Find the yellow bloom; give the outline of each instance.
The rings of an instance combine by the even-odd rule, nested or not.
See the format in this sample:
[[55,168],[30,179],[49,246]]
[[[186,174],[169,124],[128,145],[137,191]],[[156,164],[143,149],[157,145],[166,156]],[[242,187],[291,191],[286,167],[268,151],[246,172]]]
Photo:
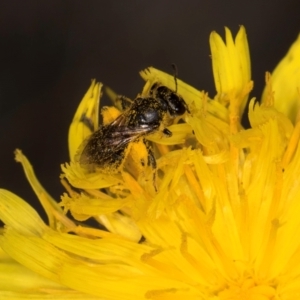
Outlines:
[[[0,190],[0,219],[7,225],[0,233],[0,247],[10,256],[10,260],[1,252],[0,271],[0,298],[69,299],[180,299],[263,299],[298,299],[300,295],[300,241],[298,237],[300,202],[300,149],[298,145],[300,132],[299,117],[294,125],[286,111],[278,112],[270,99],[260,106],[250,99],[249,110],[250,129],[244,130],[240,123],[240,117],[246,104],[252,85],[250,78],[250,61],[245,30],[242,26],[234,43],[230,31],[226,28],[226,45],[216,33],[212,33],[210,41],[217,94],[214,100],[178,79],[178,93],[185,99],[190,111],[183,117],[184,121],[169,126],[174,136],[167,138],[158,132],[150,136],[157,159],[157,192],[153,187],[153,169],[137,166],[136,160],[146,154],[135,149],[129,152],[124,167],[118,172],[110,174],[99,171],[89,173],[79,165],[76,159],[78,147],[98,125],[97,113],[102,86],[94,81],[78,108],[70,128],[69,143],[71,162],[62,166],[62,181],[67,191],[58,205],[38,182],[28,161],[21,151],[16,150],[16,158],[22,165],[29,181],[48,215],[49,225],[44,224],[34,209],[17,196],[6,190]],[[146,82],[142,95],[156,82],[175,90],[174,77],[149,67],[140,74]],[[103,111],[104,123],[112,122],[120,112],[116,109],[109,108]],[[92,217],[99,226],[80,225],[77,221],[84,221]],[[9,282],[8,276],[28,281],[26,285]],[[274,99],[269,78],[266,98]],[[295,74],[287,74],[293,83]],[[67,212],[71,213],[75,221],[68,217]],[[288,97],[285,105],[293,103]]]

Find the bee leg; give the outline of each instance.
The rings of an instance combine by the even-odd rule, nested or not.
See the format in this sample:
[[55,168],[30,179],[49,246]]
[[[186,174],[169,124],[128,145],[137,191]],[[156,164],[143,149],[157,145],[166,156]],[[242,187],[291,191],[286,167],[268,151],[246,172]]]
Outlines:
[[131,106],[133,102],[130,98],[127,97],[122,95],[118,95],[116,99],[116,103],[120,106],[122,110],[124,110]]
[[151,166],[154,172],[153,173],[153,182],[156,193],[158,191],[157,189],[156,182],[157,166],[155,157],[150,144],[149,141],[148,141],[144,139],[143,141],[146,147],[148,154],[148,166]]
[[169,129],[165,128],[166,129],[162,129],[164,130],[162,131],[165,136],[167,137],[171,137],[172,135],[172,133]]

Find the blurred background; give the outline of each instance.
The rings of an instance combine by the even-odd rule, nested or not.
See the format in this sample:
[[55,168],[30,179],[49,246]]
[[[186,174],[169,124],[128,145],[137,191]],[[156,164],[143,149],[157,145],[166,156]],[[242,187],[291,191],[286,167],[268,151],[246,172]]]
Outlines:
[[132,1],[116,0],[112,1],[96,0],[83,1],[75,0],[57,1],[53,0],[1,1],[0,8],[0,137],[1,143],[0,154],[0,187],[11,190],[37,207],[38,202],[25,178],[20,164],[15,163],[13,153],[16,148],[20,148],[30,160],[40,181],[49,192],[58,200],[63,191],[59,180],[60,164],[68,161],[67,138],[68,128],[78,104],[90,84],[90,80],[94,78],[110,86],[118,93],[134,98],[144,85],[137,72],[148,66],[153,66],[172,74],[171,63],[177,63],[180,78],[199,89],[208,91],[212,98],[215,93],[211,68],[210,53],[208,40],[210,32],[214,30],[224,35],[224,26],[228,26],[235,35],[242,24],[246,27],[250,49],[252,65],[252,77],[255,83],[252,96],[260,97],[264,84],[264,71],[272,71],[300,32],[300,0],[254,0],[250,1],[198,0],[177,1],[173,0]]

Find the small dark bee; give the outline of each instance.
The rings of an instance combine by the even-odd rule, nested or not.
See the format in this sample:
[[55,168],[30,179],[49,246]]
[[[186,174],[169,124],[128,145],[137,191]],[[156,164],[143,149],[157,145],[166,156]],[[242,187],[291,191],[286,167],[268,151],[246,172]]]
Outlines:
[[[156,161],[149,142],[144,137],[160,130],[167,137],[172,136],[172,132],[166,128],[178,117],[183,115],[189,111],[187,105],[181,96],[167,87],[156,83],[151,86],[148,96],[139,96],[132,101],[125,97],[120,97],[122,107],[124,110],[114,121],[106,125],[100,126],[84,143],[79,154],[79,163],[82,165],[92,166],[111,173],[119,171],[126,156],[128,146],[141,141],[146,147],[148,155],[148,163],[155,171],[156,167]],[[176,89],[177,91],[177,82],[175,76]]]

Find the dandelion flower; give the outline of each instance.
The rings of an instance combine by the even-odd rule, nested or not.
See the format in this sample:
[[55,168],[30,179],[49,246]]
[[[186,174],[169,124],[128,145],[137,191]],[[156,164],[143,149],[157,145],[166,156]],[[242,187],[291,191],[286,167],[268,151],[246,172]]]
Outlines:
[[[300,191],[299,106],[294,105],[300,98],[294,93],[299,87],[298,75],[288,70],[297,70],[297,59],[283,61],[286,67],[275,69],[274,78],[268,73],[266,89],[261,106],[251,98],[249,105],[250,129],[244,129],[240,121],[252,87],[249,52],[245,29],[241,27],[234,41],[230,31],[226,28],[226,42],[214,31],[210,37],[213,71],[217,93],[212,101],[205,92],[201,92],[178,79],[176,85],[172,76],[153,68],[140,72],[146,82],[142,95],[156,82],[178,92],[185,100],[189,108],[182,121],[173,123],[169,128],[173,133],[172,137],[165,137],[158,132],[146,137],[152,142],[157,162],[157,191],[153,187],[153,169],[138,163],[145,153],[132,148],[126,157],[127,162],[118,172],[109,173],[99,170],[87,173],[76,161],[76,154],[82,143],[98,126],[98,112],[102,86],[94,81],[80,104],[70,127],[69,136],[70,163],[62,166],[62,182],[67,192],[62,196],[59,204],[47,193],[38,181],[29,162],[20,150],[16,150],[16,160],[21,163],[28,179],[47,214],[49,221],[46,225],[31,206],[10,191],[0,190],[0,218],[5,224],[0,236],[0,246],[4,252],[0,252],[1,299],[21,298],[40,299],[99,299],[114,300],[151,299],[155,300],[176,299],[259,299],[298,299],[300,295],[300,240],[298,236],[300,225]],[[104,122],[109,123],[121,113],[116,107],[102,110]],[[287,56],[295,57],[299,44],[299,38]],[[94,219],[93,226],[83,221]],[[279,83],[288,78],[289,85]]]

